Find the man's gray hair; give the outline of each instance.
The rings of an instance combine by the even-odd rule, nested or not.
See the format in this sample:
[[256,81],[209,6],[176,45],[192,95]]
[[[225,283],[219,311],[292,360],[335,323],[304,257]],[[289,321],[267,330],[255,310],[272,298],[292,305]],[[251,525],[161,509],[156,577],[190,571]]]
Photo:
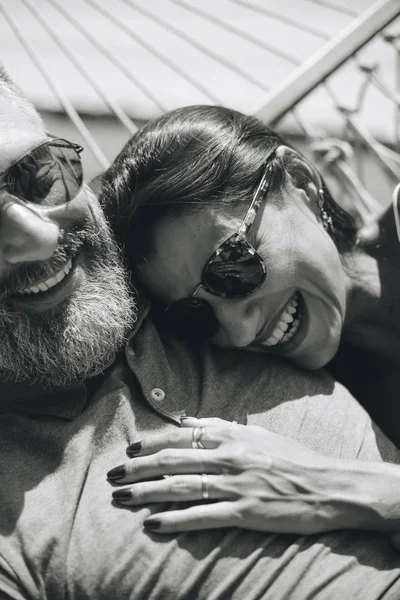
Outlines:
[[42,120],[32,103],[27,99],[19,86],[12,80],[5,67],[0,64],[0,94],[5,91],[6,94],[11,97],[13,101],[17,103],[26,116],[32,118],[41,122]]
[[6,87],[11,91],[17,96],[24,98],[23,92],[21,90],[13,81],[6,70],[5,67],[0,65],[0,85],[4,87]]

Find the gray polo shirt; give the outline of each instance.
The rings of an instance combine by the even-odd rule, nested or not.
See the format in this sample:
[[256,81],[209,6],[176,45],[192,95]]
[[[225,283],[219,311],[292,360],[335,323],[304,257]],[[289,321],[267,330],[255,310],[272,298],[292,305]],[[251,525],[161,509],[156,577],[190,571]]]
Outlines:
[[400,555],[393,550],[386,535],[356,531],[334,532],[322,535],[304,536],[267,534],[233,528],[159,536],[143,531],[143,519],[160,510],[160,505],[128,509],[112,505],[110,484],[106,480],[106,471],[126,460],[125,446],[151,432],[179,426],[179,415],[216,416],[246,424],[257,424],[296,439],[327,455],[399,462],[400,454],[372,425],[368,416],[340,385],[323,372],[305,373],[273,357],[201,346],[191,347],[176,341],[160,339],[150,319],[144,315],[133,337],[99,384],[51,394],[41,390],[1,386],[0,395],[0,598],[64,600],[162,600],[269,599],[273,600],[400,599]]

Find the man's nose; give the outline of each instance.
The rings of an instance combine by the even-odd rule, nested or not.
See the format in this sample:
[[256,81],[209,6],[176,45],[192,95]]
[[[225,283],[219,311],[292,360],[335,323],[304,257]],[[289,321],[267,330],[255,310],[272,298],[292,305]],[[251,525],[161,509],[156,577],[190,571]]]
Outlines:
[[58,244],[60,233],[62,229],[68,230],[73,223],[78,221],[82,223],[85,216],[87,216],[88,204],[86,195],[82,191],[80,196],[69,203],[52,206],[37,205],[25,202],[7,193],[0,196],[0,268],[5,268],[9,265],[24,262],[41,261],[49,259],[54,254]]
[[261,316],[261,309],[259,304],[255,298],[250,297],[241,299],[217,298],[211,300],[208,296],[208,300],[212,306],[215,315],[220,325],[221,332],[217,335],[223,334],[232,346],[237,347],[245,347],[252,343],[259,332]]
[[45,260],[53,255],[57,246],[60,230],[60,226],[44,212],[30,204],[26,204],[18,199],[8,196],[2,199],[0,209],[0,254],[2,263],[14,264],[22,262]]

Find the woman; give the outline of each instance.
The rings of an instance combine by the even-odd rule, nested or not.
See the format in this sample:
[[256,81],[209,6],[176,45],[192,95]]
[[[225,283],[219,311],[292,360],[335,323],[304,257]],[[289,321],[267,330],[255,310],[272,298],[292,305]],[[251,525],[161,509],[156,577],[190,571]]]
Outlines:
[[[359,236],[352,218],[335,203],[315,168],[274,133],[254,118],[220,107],[189,107],[168,114],[149,124],[130,140],[105,177],[119,201],[118,228],[138,277],[161,303],[159,323],[168,334],[207,338],[221,346],[280,354],[308,369],[327,366],[367,408],[374,419],[396,443],[400,445],[400,404],[397,399],[400,382],[400,278],[398,274],[400,259],[392,209],[384,216],[380,229]],[[240,244],[213,256],[221,243],[238,231],[261,178],[264,186],[258,197],[260,201],[254,223],[250,225],[243,249]],[[246,249],[246,240],[256,251]]]
[[[308,369],[327,366],[355,392],[395,442],[400,443],[400,429],[395,418],[400,377],[400,315],[397,308],[399,255],[396,243],[392,248],[380,229],[359,234],[351,217],[336,204],[314,166],[273,132],[254,118],[221,107],[199,106],[177,110],[150,123],[130,140],[104,178],[103,192],[118,198],[117,215],[112,215],[138,277],[156,300],[156,312],[159,324],[166,334],[189,337],[196,341],[206,339],[219,346],[279,354]],[[213,447],[210,435],[202,430],[192,438],[195,445],[198,435]],[[151,454],[160,450],[159,440],[145,451]],[[368,404],[377,399],[382,410]],[[365,378],[369,384],[363,387],[359,380]],[[246,436],[237,429],[234,436]]]

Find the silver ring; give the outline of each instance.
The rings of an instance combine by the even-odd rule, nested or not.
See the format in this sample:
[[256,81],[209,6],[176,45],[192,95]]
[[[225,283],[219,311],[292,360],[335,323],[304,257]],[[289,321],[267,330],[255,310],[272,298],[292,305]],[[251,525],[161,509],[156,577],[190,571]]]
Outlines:
[[203,427],[194,427],[192,431],[192,439],[191,446],[192,444],[192,449],[206,449],[206,448],[202,442],[202,438],[203,438],[205,432],[205,428]]
[[205,500],[209,499],[209,495],[208,480],[208,476],[206,473],[202,473],[201,476],[201,489],[202,499]]
[[192,429],[192,442],[191,440],[192,449],[198,449],[197,435],[200,430],[200,428],[196,427]]

